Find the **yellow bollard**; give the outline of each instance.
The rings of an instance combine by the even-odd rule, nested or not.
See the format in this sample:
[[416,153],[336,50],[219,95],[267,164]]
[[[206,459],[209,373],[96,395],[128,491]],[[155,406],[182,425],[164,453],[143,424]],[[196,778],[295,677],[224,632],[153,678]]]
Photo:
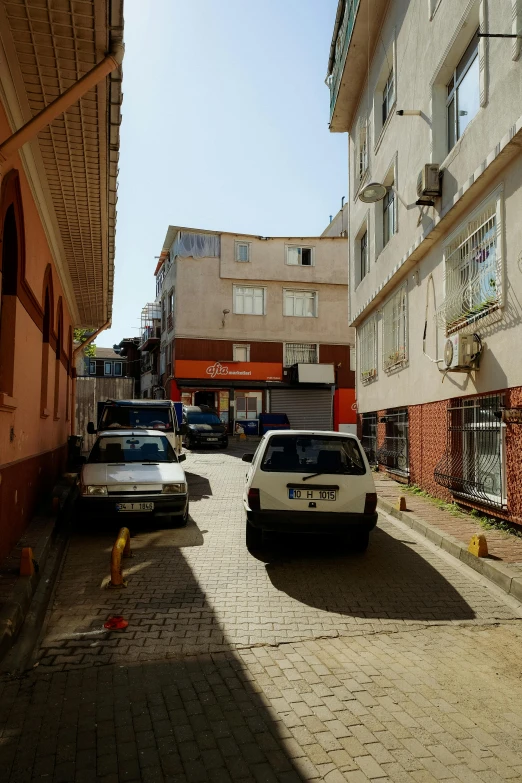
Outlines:
[[30,547],[24,547],[21,552],[20,569],[20,576],[31,576],[35,573],[32,548]]
[[488,554],[488,548],[486,539],[484,535],[480,534],[481,535],[474,535],[471,539],[468,549],[468,552],[478,557],[486,557]]
[[399,496],[399,497],[395,505],[395,509],[401,511],[405,511],[407,510],[406,499],[404,496]]
[[119,589],[128,586],[122,575],[122,565],[121,561],[123,557],[131,557],[130,540],[130,532],[126,527],[120,529],[118,536],[111,553],[111,579],[108,585],[109,588]]

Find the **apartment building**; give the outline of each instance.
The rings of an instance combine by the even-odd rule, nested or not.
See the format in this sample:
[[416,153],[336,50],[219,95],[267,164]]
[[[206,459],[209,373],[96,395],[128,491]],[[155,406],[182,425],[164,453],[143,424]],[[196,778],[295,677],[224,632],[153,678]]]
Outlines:
[[139,348],[140,356],[140,398],[161,398],[165,397],[165,391],[160,383],[159,368],[159,363],[161,332],[161,326],[160,303],[152,302],[145,305],[141,313],[141,332]]
[[522,436],[522,363],[519,359],[522,334],[522,220],[522,66],[521,57],[522,1],[488,2],[481,0],[340,0],[327,69],[330,92],[330,131],[349,133],[350,322],[358,332],[356,381],[359,425],[368,456],[383,469],[432,493],[522,523],[522,483],[520,467]]
[[354,374],[350,367],[350,346],[353,342],[353,330],[348,327],[347,254],[347,237],[274,238],[169,226],[155,274],[161,324],[160,372],[168,397],[186,404],[206,404],[217,410],[232,432],[246,421],[256,421],[262,412],[287,413],[292,427],[349,429],[355,427],[354,392]]

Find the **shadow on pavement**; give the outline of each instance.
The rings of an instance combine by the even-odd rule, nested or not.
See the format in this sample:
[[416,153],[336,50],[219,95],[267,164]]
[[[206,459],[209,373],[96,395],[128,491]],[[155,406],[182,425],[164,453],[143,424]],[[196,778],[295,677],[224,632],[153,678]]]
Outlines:
[[303,604],[331,612],[357,617],[390,618],[423,621],[469,620],[475,618],[476,614],[459,593],[426,559],[414,551],[415,542],[404,543],[377,527],[370,536],[370,545],[365,555],[351,553],[348,546],[340,544],[338,538],[306,535],[296,536],[275,536],[270,538],[270,549],[263,554],[267,573],[274,587]]
[[[181,550],[173,542],[157,548],[139,538],[130,569],[129,588],[117,591],[100,590],[100,576],[107,571],[107,554],[99,540],[97,557],[86,551],[78,535],[72,540],[58,587],[46,639],[42,643],[39,668],[19,679],[0,679],[0,767],[4,783],[42,778],[58,781],[130,780],[155,781],[230,781],[234,779],[295,782],[304,780],[285,748],[283,725],[272,718],[265,699],[251,686],[251,676],[239,657],[230,649],[222,627]],[[110,614],[122,614],[130,623],[123,632],[103,631],[103,623]]]
[[205,477],[193,472],[185,471],[185,475],[187,479],[189,491],[189,498],[192,503],[212,496],[212,489],[209,480]]

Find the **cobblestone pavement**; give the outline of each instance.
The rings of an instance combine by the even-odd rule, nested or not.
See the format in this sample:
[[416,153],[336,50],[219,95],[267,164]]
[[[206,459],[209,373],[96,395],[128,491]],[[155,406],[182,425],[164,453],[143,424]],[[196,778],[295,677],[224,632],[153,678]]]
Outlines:
[[[133,560],[126,561],[127,589],[107,591],[108,563],[114,531],[77,531],[70,543],[38,653],[38,666],[28,675],[0,679],[0,781],[180,781],[366,781],[491,783],[522,780],[522,615],[515,603],[399,527],[381,519],[366,555],[358,556],[339,548],[339,543],[275,539],[262,560],[249,555],[244,544],[244,524],[240,498],[246,467],[239,459],[244,448],[235,445],[226,453],[189,453],[186,465],[191,487],[191,523],[183,530],[133,529]],[[130,626],[123,632],[105,632],[102,623],[112,614],[123,614]]]

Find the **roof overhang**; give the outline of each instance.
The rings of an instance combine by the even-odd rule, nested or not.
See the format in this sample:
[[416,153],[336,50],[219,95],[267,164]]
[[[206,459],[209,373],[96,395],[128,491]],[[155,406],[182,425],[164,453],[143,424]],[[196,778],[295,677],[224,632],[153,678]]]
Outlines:
[[[75,325],[99,327],[111,318],[113,293],[119,136],[122,73],[120,67],[104,78],[66,111],[41,130],[36,139],[25,144],[20,155]],[[67,0],[0,0],[0,88],[2,100],[13,132],[18,130],[96,65],[123,40],[123,0],[85,0],[80,3],[71,3]]]

